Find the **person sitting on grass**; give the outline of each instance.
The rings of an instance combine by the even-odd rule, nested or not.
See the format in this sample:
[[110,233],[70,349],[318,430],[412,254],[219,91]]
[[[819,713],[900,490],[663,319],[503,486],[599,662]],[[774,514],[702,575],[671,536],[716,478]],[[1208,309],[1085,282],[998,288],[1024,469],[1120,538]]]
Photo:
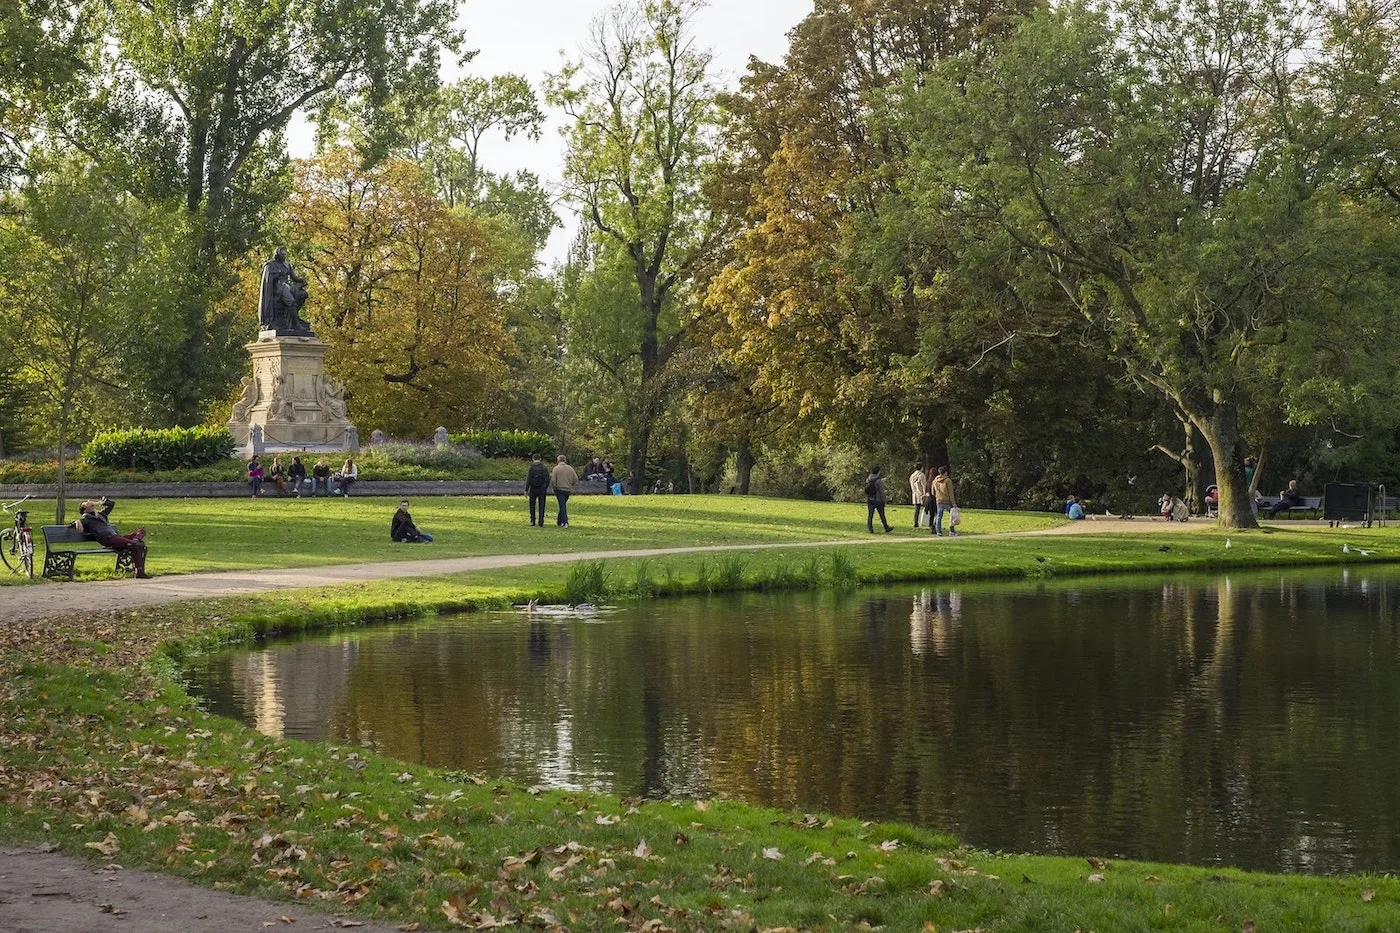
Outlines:
[[358,480],[358,471],[354,460],[352,456],[345,460],[341,470],[337,475],[338,479],[338,495],[349,497],[352,484]]
[[1176,521],[1185,522],[1190,518],[1190,509],[1182,499],[1165,492],[1159,501],[1159,509],[1161,517],[1169,521]]
[[408,510],[409,502],[406,498],[399,502],[398,510],[394,513],[391,523],[391,540],[398,543],[430,543],[434,540],[431,535],[421,532],[416,526]]
[[1070,495],[1066,511],[1067,517],[1072,520],[1083,520],[1085,517],[1084,509],[1077,496]]
[[1299,505],[1302,498],[1297,479],[1291,479],[1288,484],[1287,488],[1280,492],[1280,500],[1266,510],[1267,517],[1271,519],[1275,518],[1279,512],[1288,510]]
[[114,500],[104,496],[99,503],[91,500],[84,501],[79,507],[80,517],[72,523],[78,531],[96,538],[103,546],[130,556],[137,579],[149,579],[145,566],[147,549],[144,540],[146,528],[139,528],[131,535],[121,535],[108,519],[115,504]]

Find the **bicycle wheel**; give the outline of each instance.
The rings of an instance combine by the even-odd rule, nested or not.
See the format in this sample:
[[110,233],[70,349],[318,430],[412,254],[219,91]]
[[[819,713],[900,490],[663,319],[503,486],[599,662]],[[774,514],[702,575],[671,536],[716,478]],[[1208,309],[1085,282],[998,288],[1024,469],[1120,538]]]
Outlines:
[[21,566],[19,572],[26,574],[31,581],[34,577],[34,546],[32,534],[26,529],[20,537],[19,546],[19,558]]
[[0,559],[11,573],[19,573],[21,569],[19,547],[19,541],[17,533],[13,527],[0,531]]

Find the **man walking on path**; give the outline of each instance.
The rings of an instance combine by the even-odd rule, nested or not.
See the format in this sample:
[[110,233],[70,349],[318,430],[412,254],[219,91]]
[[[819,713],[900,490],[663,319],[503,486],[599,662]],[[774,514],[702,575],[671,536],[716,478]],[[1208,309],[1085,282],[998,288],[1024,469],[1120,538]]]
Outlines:
[[884,482],[880,474],[882,469],[877,465],[871,467],[870,473],[867,478],[865,488],[868,510],[867,526],[870,532],[874,534],[873,519],[878,512],[886,533],[892,532],[893,528],[888,522],[885,514],[886,492]]
[[571,493],[578,480],[577,474],[567,462],[567,458],[562,454],[557,457],[557,464],[551,474],[551,482],[558,505],[558,511],[556,523],[561,528],[569,527],[567,503]]
[[[956,498],[948,467],[940,466],[932,482],[932,490],[935,503],[936,513],[933,523],[932,535],[943,536],[942,525],[944,515],[956,507]],[[949,532],[951,536],[959,536],[959,532],[950,525]]]
[[544,528],[548,486],[550,482],[550,473],[539,454],[535,454],[527,473],[525,487],[529,503],[531,526]]
[[925,499],[928,493],[927,477],[923,470],[923,464],[918,462],[914,471],[909,478],[911,493],[911,499],[914,509],[914,529],[920,527],[920,521]]

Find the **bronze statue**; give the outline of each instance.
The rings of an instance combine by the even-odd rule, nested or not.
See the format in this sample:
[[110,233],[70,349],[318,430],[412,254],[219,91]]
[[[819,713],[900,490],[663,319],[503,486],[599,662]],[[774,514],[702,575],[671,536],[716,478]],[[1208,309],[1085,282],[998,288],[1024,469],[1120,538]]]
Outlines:
[[278,247],[273,259],[264,264],[260,297],[259,318],[261,330],[271,331],[280,336],[301,336],[308,337],[313,335],[310,324],[299,316],[308,296],[305,279],[297,275],[287,258],[285,247]]

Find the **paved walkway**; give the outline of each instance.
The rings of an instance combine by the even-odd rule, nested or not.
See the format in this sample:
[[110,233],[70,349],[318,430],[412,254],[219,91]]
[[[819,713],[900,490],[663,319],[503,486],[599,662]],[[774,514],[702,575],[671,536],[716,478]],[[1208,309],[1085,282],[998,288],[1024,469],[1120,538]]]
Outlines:
[[352,928],[362,933],[389,933],[402,927],[342,918],[310,910],[291,901],[270,902],[214,890],[171,876],[132,870],[30,849],[0,850],[0,933],[243,933],[258,933],[269,928],[319,931]]
[[[917,543],[918,539],[880,535],[864,538],[806,542],[787,542],[540,554],[497,555],[285,569],[267,569],[160,576],[150,580],[117,579],[73,584],[0,588],[0,623],[36,620],[63,616],[98,607],[114,611],[195,599],[241,595],[351,583],[592,560],[620,560],[704,553],[822,547],[868,546]],[[964,541],[1073,534],[1184,533],[1214,527],[1209,522],[1177,523],[1139,519],[1130,521],[1103,518],[1033,531],[967,536]]]

